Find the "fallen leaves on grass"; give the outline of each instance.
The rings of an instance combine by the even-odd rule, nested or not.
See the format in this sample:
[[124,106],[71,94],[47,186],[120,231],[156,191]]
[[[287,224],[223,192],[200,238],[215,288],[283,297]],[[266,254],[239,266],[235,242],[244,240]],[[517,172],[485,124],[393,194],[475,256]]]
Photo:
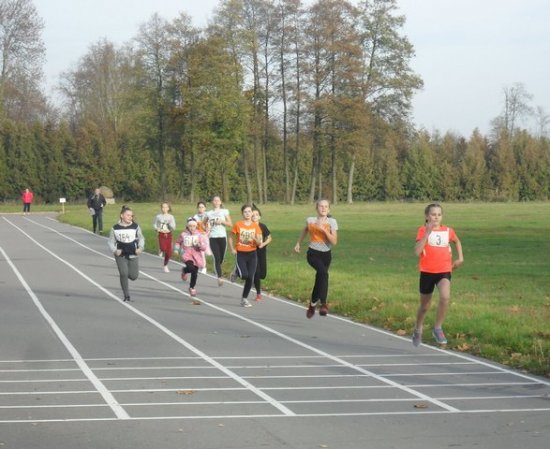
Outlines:
[[463,343],[459,345],[455,348],[461,352],[466,352],[471,349],[471,345],[470,345],[467,343]]
[[400,329],[396,331],[396,334],[400,336],[403,336],[407,335],[407,331],[403,330],[404,329]]

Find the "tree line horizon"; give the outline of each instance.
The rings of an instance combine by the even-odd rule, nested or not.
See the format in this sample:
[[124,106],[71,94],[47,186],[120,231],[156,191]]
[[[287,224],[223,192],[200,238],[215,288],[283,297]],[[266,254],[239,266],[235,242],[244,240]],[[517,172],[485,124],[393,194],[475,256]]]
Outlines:
[[[397,0],[368,0],[355,5],[342,0],[319,0],[306,6],[299,0],[220,0],[207,27],[195,28],[186,12],[169,21],[156,14],[140,26],[134,39],[118,47],[105,39],[91,45],[75,66],[61,75],[57,91],[64,104],[54,107],[41,89],[44,48],[41,36],[44,25],[31,0],[0,0],[0,18],[3,56],[0,82],[0,202],[18,199],[24,187],[32,188],[40,202],[57,202],[61,196],[70,201],[82,201],[96,186],[107,185],[121,201],[182,200],[194,202],[218,195],[225,201],[256,202],[312,202],[321,197],[337,202],[401,200],[480,201],[548,200],[550,196],[550,143],[546,130],[550,119],[540,107],[536,110],[530,106],[531,97],[521,82],[503,88],[503,109],[493,120],[490,136],[474,130],[469,137],[414,128],[410,118],[412,95],[424,86],[421,77],[409,67],[415,50],[402,31],[405,17],[397,14]],[[537,135],[520,126],[528,116],[537,116]]]

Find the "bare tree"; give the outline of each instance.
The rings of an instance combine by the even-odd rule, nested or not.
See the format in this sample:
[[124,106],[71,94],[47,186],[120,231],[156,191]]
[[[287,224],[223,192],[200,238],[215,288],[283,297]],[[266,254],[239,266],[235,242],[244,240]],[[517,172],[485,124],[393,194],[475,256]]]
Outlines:
[[548,134],[548,128],[550,124],[550,116],[540,104],[535,110],[536,126],[536,131],[539,137],[546,137]]
[[496,136],[504,129],[512,136],[516,130],[518,125],[529,116],[533,114],[533,109],[529,104],[533,97],[526,90],[525,86],[521,83],[515,83],[511,86],[507,86],[503,88],[504,102],[502,113],[492,121],[493,129]]
[[0,5],[0,43],[1,47],[0,74],[0,100],[5,113],[9,116],[24,120],[31,120],[39,110],[45,108],[45,101],[40,89],[40,84],[42,76],[42,64],[44,60],[45,48],[41,36],[44,24],[31,0],[1,0]]

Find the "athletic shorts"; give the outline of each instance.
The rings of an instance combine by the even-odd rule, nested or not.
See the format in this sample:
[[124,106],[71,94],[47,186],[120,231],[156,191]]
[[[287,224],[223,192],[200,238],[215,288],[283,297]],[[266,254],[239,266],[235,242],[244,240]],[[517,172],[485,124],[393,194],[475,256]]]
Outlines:
[[451,280],[451,272],[437,273],[431,273],[421,272],[420,275],[419,286],[419,290],[421,294],[432,294],[436,285],[443,279]]

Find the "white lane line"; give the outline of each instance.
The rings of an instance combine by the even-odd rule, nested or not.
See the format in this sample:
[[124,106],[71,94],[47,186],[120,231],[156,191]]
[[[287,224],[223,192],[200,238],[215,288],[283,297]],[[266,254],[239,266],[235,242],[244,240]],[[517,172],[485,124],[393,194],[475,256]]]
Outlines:
[[[206,370],[217,369],[213,366],[203,365],[184,366],[178,365],[168,366],[122,366],[100,367],[94,367],[94,371],[112,371],[167,370]],[[230,369],[239,369],[243,370],[256,369],[265,369],[269,370],[284,369],[322,369],[343,367],[339,364],[300,365],[226,365]],[[356,365],[362,367],[395,367],[412,366],[416,367],[429,366],[443,366],[470,365],[477,365],[472,362],[451,362],[447,363],[429,363],[407,364],[378,364]],[[35,373],[58,372],[80,372],[80,368],[38,368],[34,369],[0,369],[0,374],[5,373]],[[435,374],[433,373],[399,374],[385,373],[379,375],[390,376],[423,375]],[[471,371],[473,372],[464,372],[467,374],[479,374],[484,372]],[[507,374],[500,372],[495,372],[498,374]],[[456,373],[444,373],[447,375]]]
[[514,386],[527,386],[540,385],[540,382],[479,382],[475,383],[464,383],[442,384],[409,384],[408,386],[412,388],[446,388],[450,386],[453,387],[469,387],[476,386],[491,387]]
[[85,394],[98,394],[97,390],[84,390],[76,391],[35,391],[13,392],[0,392],[0,396],[9,396],[13,395],[20,396],[31,395],[35,396],[46,395],[61,395],[72,394],[76,395]]
[[[130,418],[130,420],[138,422],[143,421],[189,420],[236,420],[245,419],[248,421],[251,419],[270,419],[277,418],[282,419],[289,418],[285,415],[279,414],[248,414],[246,415],[180,415],[162,416],[140,417]],[[297,417],[316,418],[362,417],[377,416],[407,416],[430,415],[445,415],[452,414],[456,415],[458,412],[454,412],[443,410],[427,410],[423,410],[388,412],[337,413],[296,414]],[[0,424],[49,423],[90,422],[104,422],[115,421],[115,418],[69,418],[67,419],[26,419],[0,420]],[[503,413],[550,412],[550,408],[534,408],[526,409],[517,408],[513,409],[477,409],[459,411],[458,414],[487,414]]]
[[[122,419],[127,419],[130,417],[126,412],[118,403],[114,397],[96,376],[78,352],[43,306],[28,284],[2,247],[0,247],[0,251],[7,262],[31,298],[33,302],[45,320],[52,329],[58,338],[65,347],[88,380],[91,382],[112,410],[117,418]],[[42,245],[35,241],[38,245]]]
[[[274,360],[276,359],[283,360],[287,359],[292,360],[322,360],[325,358],[318,355],[263,355],[259,356],[226,356],[216,357],[217,360]],[[83,359],[89,362],[116,362],[133,361],[138,360],[142,361],[171,360],[201,360],[201,358],[196,356],[186,357],[168,357],[96,357]],[[391,358],[410,358],[433,357],[445,357],[445,354],[426,354],[417,356],[409,354],[394,354],[380,355],[358,354],[353,355],[345,354],[335,356],[343,359],[348,358],[382,358],[386,357]],[[0,363],[59,363],[74,363],[73,359],[31,359],[27,360],[0,360]],[[438,362],[444,364],[458,364],[463,362]],[[391,363],[380,365],[391,366],[398,364]],[[466,364],[475,364],[475,362],[464,362]],[[432,364],[430,363],[420,363],[423,365]],[[418,363],[412,363],[415,367]],[[371,364],[376,367],[379,364]],[[365,364],[365,366],[370,366],[370,364]],[[364,364],[358,364],[360,367]]]
[[[28,238],[55,258],[73,270],[107,295],[139,316],[195,354],[207,362],[215,367],[238,383],[250,390],[284,414],[288,416],[293,416],[294,414],[290,409],[282,404],[227,368],[223,365],[176,334],[166,327],[149,316],[127,303],[123,302],[116,296],[70,263],[48,249],[20,228],[3,217],[9,224],[21,232]],[[54,229],[31,220],[28,220],[40,226],[50,230],[63,237],[78,244],[83,247],[109,259],[113,258],[85,246],[75,240],[60,233]]]
[[73,379],[70,378],[64,379],[28,379],[6,380],[0,380],[0,384],[26,383],[51,383],[82,382],[87,382],[89,379],[85,377],[81,378]]

